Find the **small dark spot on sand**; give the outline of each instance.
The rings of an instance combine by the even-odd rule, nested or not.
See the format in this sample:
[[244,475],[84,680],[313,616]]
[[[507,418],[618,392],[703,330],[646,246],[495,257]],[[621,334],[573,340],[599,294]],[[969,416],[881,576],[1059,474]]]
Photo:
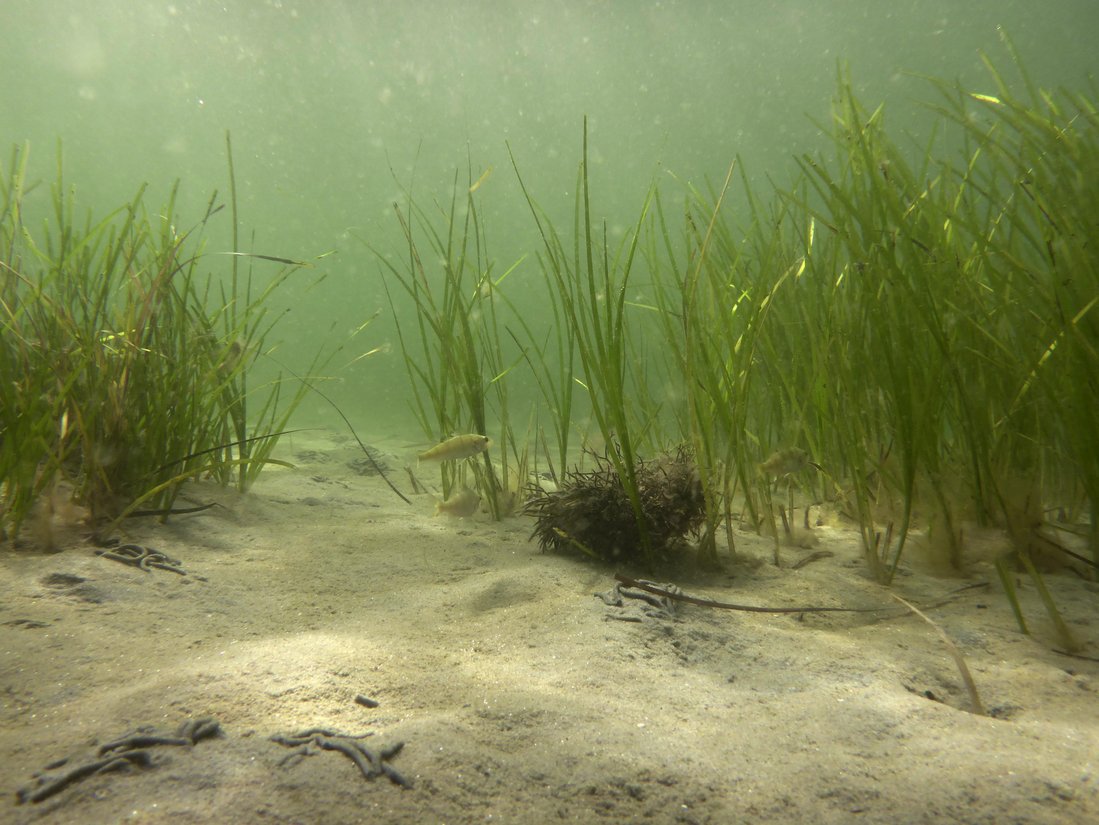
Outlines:
[[86,581],[86,578],[74,574],[62,573],[53,573],[46,576],[41,579],[42,584],[49,587],[62,588],[73,587]]

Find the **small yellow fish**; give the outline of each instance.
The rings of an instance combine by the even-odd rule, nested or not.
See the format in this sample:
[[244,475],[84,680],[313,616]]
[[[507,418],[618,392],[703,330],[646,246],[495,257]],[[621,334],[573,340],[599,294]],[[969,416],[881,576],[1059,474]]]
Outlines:
[[486,183],[491,176],[494,168],[490,165],[482,174],[477,181],[472,184],[469,188],[469,193],[472,194],[476,192],[482,185]]
[[773,453],[766,461],[760,464],[758,468],[761,474],[782,477],[801,471],[810,464],[809,455],[805,451],[798,448],[791,448]]
[[997,97],[989,95],[970,92],[969,96],[974,99],[980,101],[998,105],[1002,105],[1001,99]]
[[435,509],[435,516],[442,514],[457,518],[465,518],[473,515],[478,509],[480,502],[480,496],[474,489],[463,487],[444,501],[437,501]]
[[455,436],[440,443],[428,450],[418,454],[418,460],[423,461],[444,461],[464,459],[478,454],[488,449],[492,441],[486,436],[478,434],[465,434]]

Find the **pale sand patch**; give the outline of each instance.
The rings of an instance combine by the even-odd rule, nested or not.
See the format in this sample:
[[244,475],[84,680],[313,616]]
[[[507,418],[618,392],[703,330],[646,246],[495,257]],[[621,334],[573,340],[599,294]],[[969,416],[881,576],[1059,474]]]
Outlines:
[[[608,822],[1075,823],[1099,820],[1099,664],[1060,656],[1036,595],[1025,581],[1021,590],[1036,637],[1021,636],[996,585],[929,612],[963,651],[992,719],[966,713],[967,694],[949,652],[929,626],[914,617],[878,621],[865,615],[768,616],[684,606],[673,621],[622,622],[593,594],[611,588],[614,570],[538,552],[524,517],[501,522],[433,518],[434,500],[422,494],[406,506],[376,478],[357,475],[346,465],[358,455],[345,439],[316,436],[288,445],[297,470],[271,469],[248,496],[196,487],[198,500],[220,499],[227,507],[159,524],[132,520],[124,537],[178,558],[193,577],[139,570],[96,557],[88,544],[47,556],[4,550],[0,558],[0,787],[0,821],[35,823],[200,822],[247,823]],[[836,555],[796,571],[773,568],[769,541],[739,533],[739,552],[759,562],[677,581],[694,596],[760,605],[810,604],[868,606],[891,601],[865,576],[854,531],[823,527],[818,546]],[[192,747],[154,750],[154,769],[89,777],[40,804],[14,805],[14,792],[48,763],[148,724],[166,733],[197,715],[217,717],[226,735]],[[372,730],[371,746],[407,743],[391,764],[416,785],[404,791],[383,778],[365,781],[346,757],[326,751],[280,768],[287,751],[267,738],[317,726],[355,733]],[[1075,633],[1097,649],[1096,588],[1065,572],[1047,578]],[[957,579],[930,576],[914,563],[899,580],[896,592],[923,605],[967,582],[995,579],[986,564]],[[375,710],[354,703],[357,693],[379,701]],[[787,549],[789,562],[809,550]],[[408,490],[402,470],[392,480]]]

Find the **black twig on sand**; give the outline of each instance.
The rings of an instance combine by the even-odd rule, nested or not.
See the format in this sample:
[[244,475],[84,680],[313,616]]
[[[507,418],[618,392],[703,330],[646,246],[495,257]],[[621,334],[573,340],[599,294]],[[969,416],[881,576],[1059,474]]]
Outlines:
[[641,622],[646,619],[673,620],[677,613],[676,603],[674,596],[683,592],[673,583],[660,584],[644,580],[637,580],[637,585],[650,585],[663,591],[665,595],[657,595],[641,587],[630,587],[617,580],[611,590],[593,594],[610,607],[618,609],[607,613],[606,618],[629,622]]
[[[151,728],[140,728],[135,732],[100,746],[98,750],[98,758],[71,768],[63,772],[51,774],[41,773],[37,774],[33,785],[19,789],[16,794],[18,803],[37,803],[49,798],[75,782],[93,775],[120,770],[128,770],[134,767],[145,768],[154,765],[148,748],[160,746],[191,746],[204,739],[220,735],[220,724],[210,717],[185,721],[174,736],[164,736],[153,733]],[[45,770],[55,770],[69,764],[66,758],[49,764]]]
[[370,732],[358,735],[343,734],[327,729],[313,728],[288,736],[280,734],[270,737],[272,741],[295,750],[281,760],[280,765],[315,754],[317,749],[335,751],[343,754],[353,761],[367,780],[383,774],[395,784],[407,789],[412,788],[412,783],[387,762],[402,750],[404,743],[400,742],[376,751],[367,748],[360,740],[370,736]]
[[151,548],[133,544],[123,544],[106,549],[96,551],[96,555],[125,564],[137,567],[145,572],[150,572],[151,567],[172,572],[182,575],[188,574],[181,566],[181,561],[170,557]]

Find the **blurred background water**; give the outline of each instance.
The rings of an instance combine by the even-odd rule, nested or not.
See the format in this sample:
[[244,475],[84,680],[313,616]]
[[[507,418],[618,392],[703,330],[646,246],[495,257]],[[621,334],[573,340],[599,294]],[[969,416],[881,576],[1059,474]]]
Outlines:
[[[856,92],[869,109],[886,100],[890,132],[925,135],[930,118],[919,102],[935,97],[921,75],[992,87],[978,51],[1009,67],[997,30],[1009,32],[1038,84],[1080,87],[1093,70],[1099,11],[1097,0],[896,0],[587,0],[428,0],[381,2],[342,0],[95,0],[0,0],[0,145],[30,142],[32,178],[52,182],[56,142],[63,144],[66,181],[77,186],[78,206],[100,216],[123,203],[146,181],[150,210],[162,203],[174,179],[184,182],[176,212],[183,227],[200,220],[213,190],[228,194],[225,131],[232,132],[245,249],[302,260],[337,251],[295,277],[276,303],[289,310],[278,329],[279,357],[300,370],[325,340],[335,346],[379,309],[383,314],[332,364],[326,389],[364,432],[405,431],[407,386],[377,262],[360,237],[385,254],[402,255],[402,242],[392,206],[409,186],[422,203],[448,199],[457,174],[461,192],[491,166],[494,171],[479,190],[491,254],[502,269],[540,245],[508,161],[508,141],[528,184],[562,229],[570,228],[583,116],[589,116],[594,212],[615,235],[632,225],[650,182],[673,175],[699,187],[718,182],[738,154],[753,182],[788,181],[794,155],[828,149],[824,134],[839,63],[849,65]],[[208,251],[230,250],[228,213],[223,211],[208,234]],[[518,291],[542,277],[531,254],[510,278]],[[315,396],[302,407],[302,418],[337,422]],[[360,352],[388,344],[393,349],[346,366]],[[275,268],[257,264],[257,279],[271,278]]]

